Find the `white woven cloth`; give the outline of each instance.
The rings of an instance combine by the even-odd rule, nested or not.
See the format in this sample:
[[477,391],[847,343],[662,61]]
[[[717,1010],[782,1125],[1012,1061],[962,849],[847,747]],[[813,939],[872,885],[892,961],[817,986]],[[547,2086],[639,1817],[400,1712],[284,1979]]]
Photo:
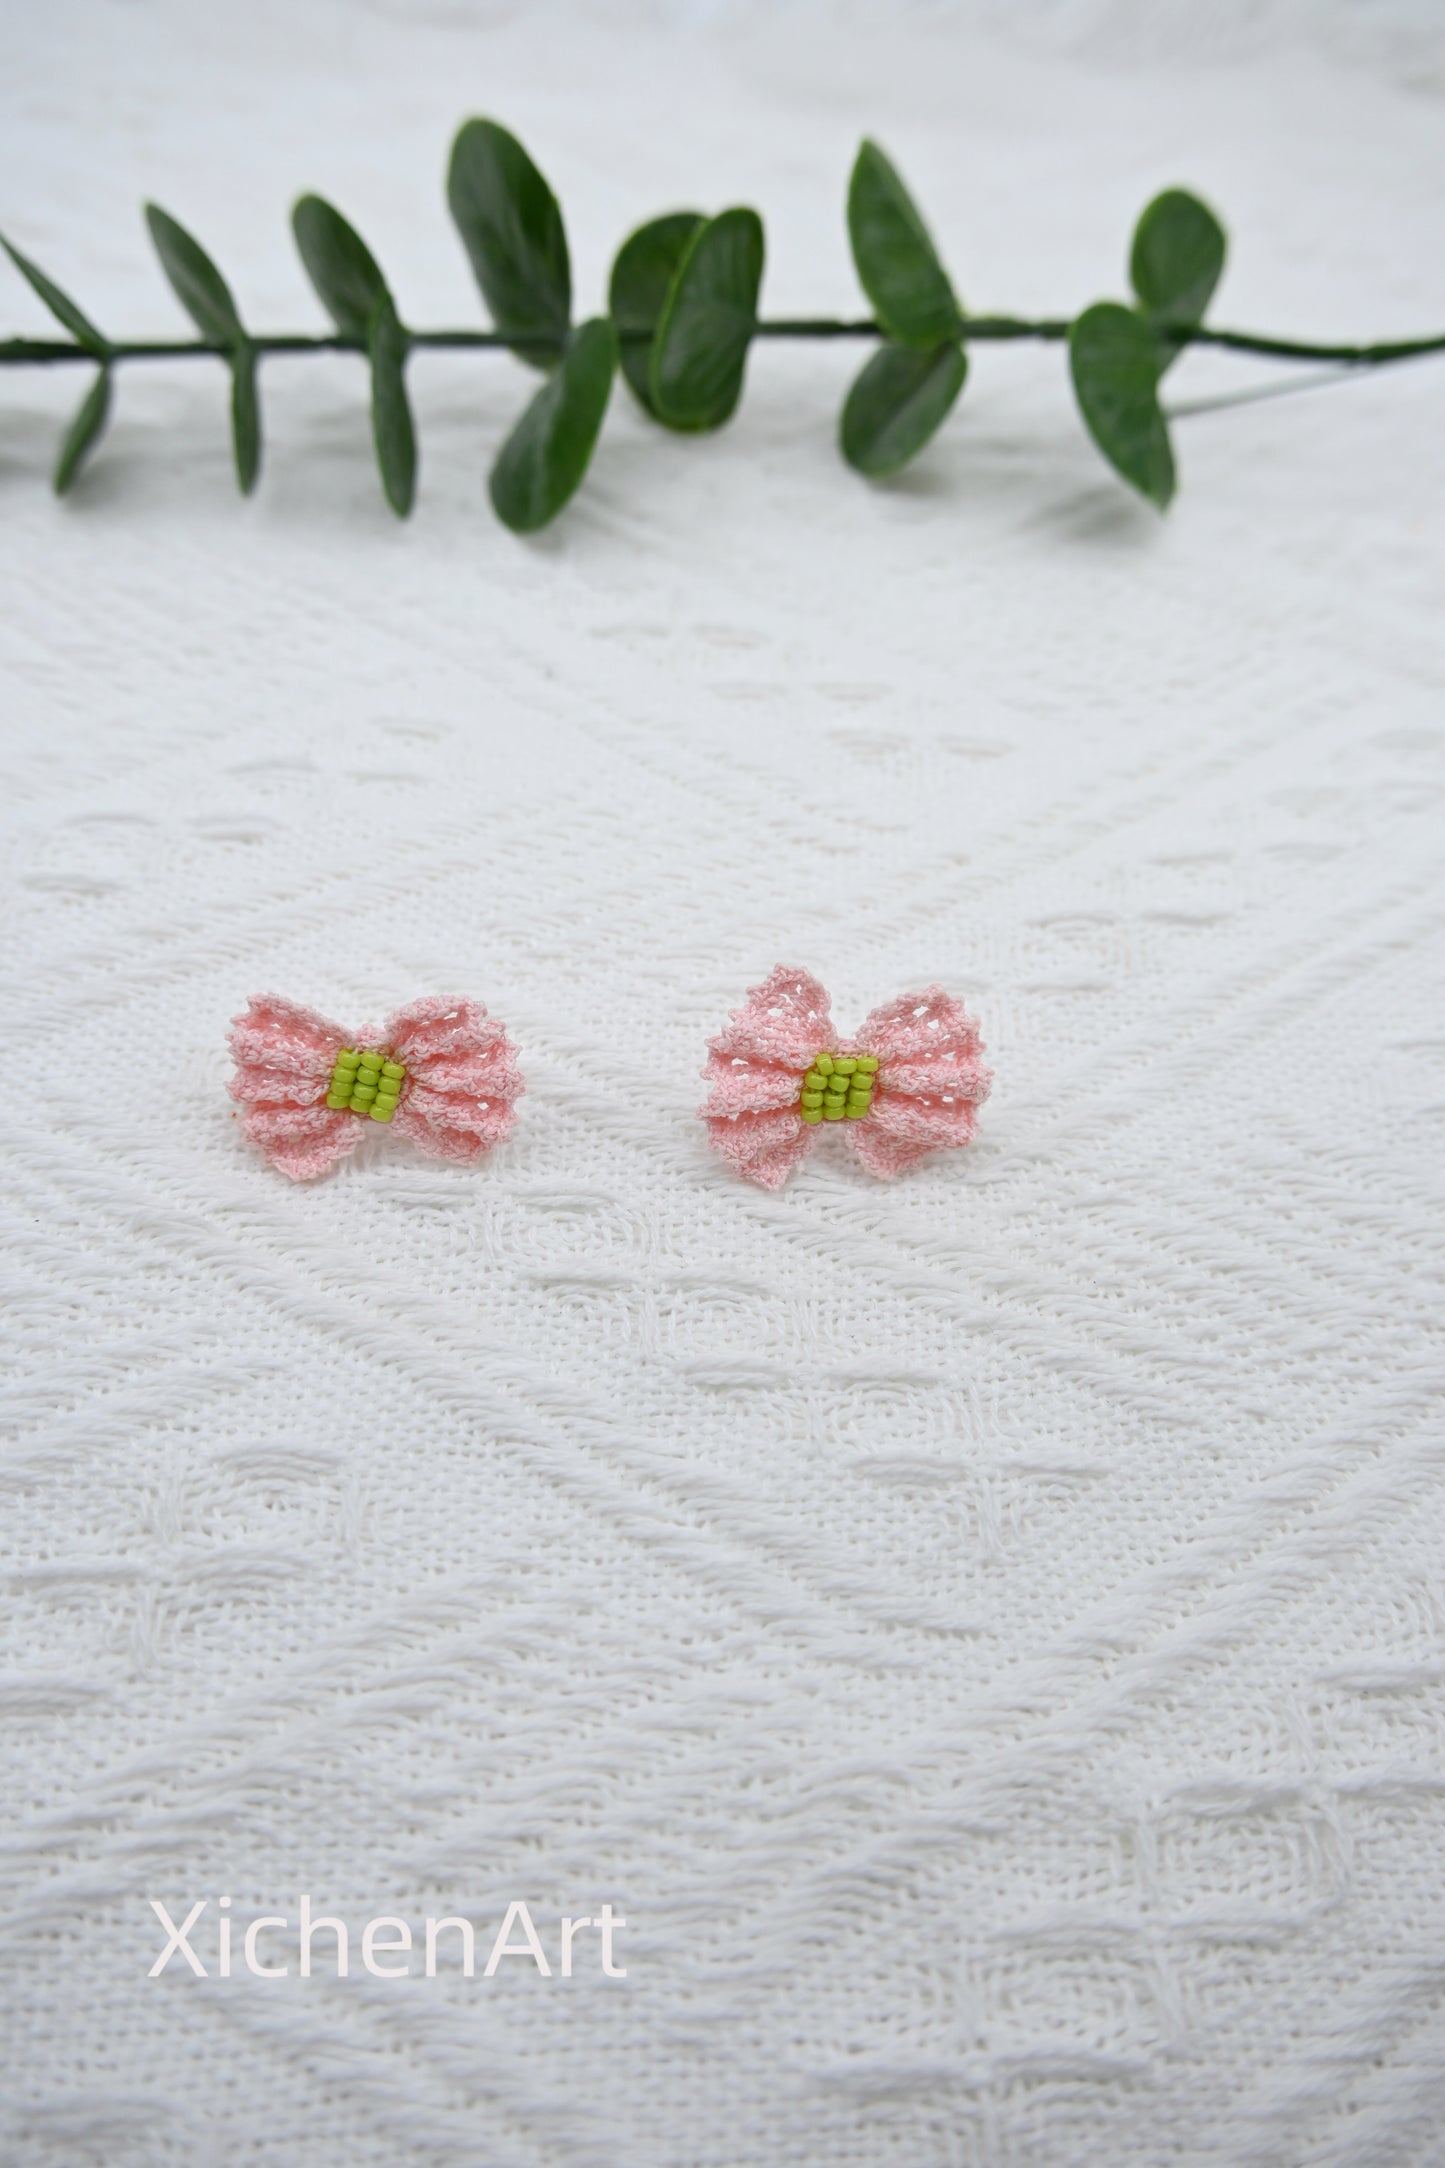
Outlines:
[[[4,667],[6,1407],[0,2159],[12,2168],[455,2163],[484,2168],[1426,2167],[1445,2131],[1445,1606],[1440,1388],[1442,387],[1433,365],[1180,421],[1181,502],[1165,523],[1126,497],[1081,436],[1057,349],[983,351],[949,432],[897,487],[870,491],[835,458],[833,423],[857,348],[757,350],[741,416],[715,440],[665,439],[618,393],[586,495],[539,543],[510,539],[485,510],[486,465],[533,381],[502,357],[418,358],[419,509],[401,528],[379,500],[359,369],[344,357],[266,367],[267,470],[253,503],[232,494],[220,373],[193,363],[125,372],[113,433],[67,505],[45,483],[79,371],[0,381]],[[1065,310],[1119,289],[1129,223],[1155,187],[1183,180],[1218,204],[1236,238],[1220,319],[1304,335],[1406,333],[1439,325],[1445,51],[1430,8],[614,9],[55,2],[10,14],[0,224],[116,333],[181,335],[134,209],[153,196],[208,242],[258,328],[319,322],[284,230],[291,195],[319,187],[361,226],[415,323],[479,320],[439,182],[453,125],[489,111],[520,132],[562,195],[585,308],[630,226],[677,203],[762,207],[773,313],[857,309],[840,208],[857,137],[875,131],[910,177],[973,307]],[[889,1188],[825,1149],[775,1198],[737,1183],[692,1120],[705,1035],[775,961],[815,968],[849,1027],[875,1002],[936,977],[978,1009],[999,1080],[976,1147]],[[359,1021],[425,991],[476,993],[514,1030],[530,1077],[517,1137],[475,1173],[423,1161],[383,1135],[321,1185],[293,1190],[242,1143],[224,1094],[226,1020],[263,987]],[[478,1977],[373,1978],[355,1945],[375,1915],[473,1919]],[[571,1980],[480,1956],[516,1898],[557,1966],[558,1916],[618,1911],[617,1980],[588,1952]],[[215,1974],[219,1896],[291,1923],[287,1979]],[[299,1894],[352,1928],[350,1977],[296,1977]],[[1181,402],[1271,378],[1267,366],[1187,359],[1170,384]],[[205,1981],[164,1945],[151,1898],[197,1925]],[[43,332],[38,305],[6,272],[3,327]]]

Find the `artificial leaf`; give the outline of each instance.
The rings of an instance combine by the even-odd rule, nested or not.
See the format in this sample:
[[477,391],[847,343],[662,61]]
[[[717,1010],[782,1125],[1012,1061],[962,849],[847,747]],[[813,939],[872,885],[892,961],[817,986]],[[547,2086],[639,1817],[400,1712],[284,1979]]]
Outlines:
[[293,228],[300,256],[318,295],[342,336],[367,341],[373,312],[389,295],[383,276],[363,241],[342,215],[323,199],[311,193],[298,200],[293,211]]
[[847,212],[851,245],[860,280],[886,333],[898,344],[933,349],[955,334],[961,312],[923,221],[893,164],[874,142],[863,140],[850,179]]
[[1223,271],[1227,237],[1213,213],[1197,198],[1184,191],[1172,188],[1155,197],[1140,217],[1133,239],[1130,264],[1131,282],[1142,306],[1159,321],[1189,327],[1201,321]]
[[50,311],[82,346],[101,358],[109,353],[109,343],[69,297],[41,269],[0,235],[0,242],[15,265]]
[[672,428],[709,431],[728,421],[740,398],[748,350],[754,331],[765,254],[762,222],[752,209],[732,208],[701,224],[693,235],[673,278],[653,342],[649,386],[655,414]]
[[449,206],[496,328],[515,344],[520,357],[545,370],[556,367],[570,327],[571,285],[568,249],[561,211],[551,188],[519,141],[496,122],[475,118],[462,126],[453,145],[447,184]]
[[238,483],[243,493],[249,494],[254,487],[259,470],[261,451],[261,431],[257,379],[257,352],[250,342],[243,340],[234,350],[231,357],[232,381],[231,416],[234,458]]
[[221,347],[232,347],[246,336],[228,285],[204,249],[181,225],[153,203],[145,207],[146,222],[161,265],[177,297],[206,340]]
[[1070,358],[1074,389],[1085,423],[1102,453],[1126,481],[1162,510],[1173,496],[1175,479],[1172,451],[1157,392],[1163,361],[1159,342],[1150,323],[1135,311],[1115,302],[1101,302],[1084,311],[1075,321],[1070,332]]
[[967,371],[966,353],[956,339],[927,350],[886,344],[872,356],[852,385],[840,421],[840,444],[848,464],[869,477],[878,478],[896,473],[918,453],[943,422],[963,387]]
[[98,372],[75,417],[62,445],[53,478],[53,485],[57,496],[66,494],[105,427],[108,419],[111,393],[111,368],[104,365]]
[[146,223],[163,269],[172,288],[206,341],[227,351],[232,373],[231,424],[236,474],[242,493],[250,494],[258,475],[260,456],[260,426],[257,387],[257,353],[247,335],[227,283],[203,247],[169,214],[153,203],[145,206]]
[[620,367],[629,386],[646,411],[656,416],[650,383],[653,337],[674,277],[691,240],[705,221],[701,213],[687,211],[668,214],[638,228],[624,243],[614,263],[609,292],[610,312],[618,334]]
[[400,518],[410,513],[414,497],[417,459],[414,427],[403,376],[409,341],[388,295],[378,305],[370,327],[369,348],[372,376],[372,418],[377,461],[388,503]]
[[501,521],[516,533],[532,533],[547,524],[575,493],[587,470],[602,424],[617,363],[617,337],[609,319],[597,318],[584,323],[571,338],[559,368],[535,395],[500,451],[490,476],[490,499]]

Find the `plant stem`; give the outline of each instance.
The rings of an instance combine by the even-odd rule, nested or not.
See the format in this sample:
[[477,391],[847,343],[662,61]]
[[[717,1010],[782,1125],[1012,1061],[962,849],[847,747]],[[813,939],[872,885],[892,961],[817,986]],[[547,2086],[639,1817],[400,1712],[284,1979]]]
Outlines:
[[[1352,344],[1303,342],[1238,331],[1163,325],[1160,330],[1178,343],[1210,347],[1290,361],[1330,362],[1348,366],[1373,367],[1445,351],[1445,333],[1407,340]],[[78,343],[19,338],[0,342],[0,365],[45,365],[83,362],[226,357],[228,348],[202,340],[114,342],[100,356]],[[1005,316],[973,316],[960,322],[959,337],[965,344],[1031,340],[1058,344],[1068,339],[1072,321],[1064,318],[1023,319]],[[768,339],[881,338],[881,328],[873,319],[785,318],[758,321],[754,335]],[[459,350],[510,349],[520,343],[498,332],[481,330],[409,331],[408,340],[414,349]],[[258,355],[365,350],[362,340],[337,334],[316,336],[283,334],[254,337],[249,344]],[[549,342],[532,338],[525,342],[532,351]],[[640,341],[647,333],[623,334]]]

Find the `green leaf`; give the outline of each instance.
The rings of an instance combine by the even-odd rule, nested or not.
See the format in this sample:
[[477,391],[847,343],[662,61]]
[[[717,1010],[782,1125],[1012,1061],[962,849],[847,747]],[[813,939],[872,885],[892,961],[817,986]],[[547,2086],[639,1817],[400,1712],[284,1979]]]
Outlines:
[[656,416],[674,429],[713,430],[728,420],[739,402],[748,350],[754,331],[765,254],[763,227],[756,211],[734,207],[699,225],[675,273],[658,325],[651,358],[649,387]]
[[600,432],[617,363],[617,340],[611,321],[598,317],[585,323],[574,334],[559,369],[535,395],[502,448],[490,474],[490,499],[501,521],[516,533],[532,533],[547,524],[571,498],[583,479]]
[[568,249],[561,212],[551,188],[520,143],[509,132],[490,120],[474,119],[462,125],[453,145],[447,181],[448,203],[496,329],[517,343],[519,357],[542,369],[556,368],[571,325],[571,282]]
[[62,445],[53,478],[53,485],[56,495],[66,494],[105,427],[108,419],[111,391],[111,368],[104,365],[98,372],[78,411]]
[[372,422],[378,465],[388,503],[400,518],[410,513],[414,497],[417,460],[415,434],[403,377],[409,341],[389,297],[385,297],[376,310],[370,332],[369,347],[372,375]]
[[183,227],[155,204],[145,205],[146,222],[163,269],[175,293],[206,341],[229,348],[246,336],[227,283],[203,248]]
[[231,358],[232,378],[231,416],[234,457],[238,483],[243,494],[251,494],[258,476],[261,452],[261,431],[257,382],[257,356],[255,348],[246,340],[235,348]]
[[1176,188],[1156,196],[1143,213],[1134,232],[1129,272],[1134,290],[1145,310],[1161,322],[1193,326],[1201,321],[1223,271],[1227,237],[1215,216],[1199,199]]
[[896,473],[920,451],[945,419],[963,387],[967,371],[966,354],[955,339],[927,351],[887,344],[866,363],[850,390],[840,421],[840,441],[845,460],[858,471],[875,479]]
[[675,275],[691,240],[705,221],[702,214],[688,211],[665,215],[637,229],[621,247],[613,267],[609,297],[611,315],[619,337],[619,361],[625,379],[645,410],[656,417],[650,385],[653,336]]
[[253,490],[259,470],[261,437],[257,385],[257,353],[247,334],[227,283],[203,247],[173,217],[151,202],[144,207],[147,226],[166,277],[179,300],[206,341],[227,351],[232,374],[231,421],[235,466],[239,486],[246,495]]
[[110,353],[110,344],[69,297],[35,264],[0,235],[0,242],[15,265],[50,311],[81,345],[100,358]]
[[293,211],[293,228],[299,252],[317,294],[343,336],[368,341],[372,316],[382,302],[391,300],[386,283],[372,255],[350,224],[325,200],[310,193],[298,200]]
[[1084,311],[1075,321],[1070,332],[1070,361],[1076,395],[1085,423],[1102,453],[1126,481],[1162,510],[1174,495],[1175,475],[1170,439],[1158,399],[1158,384],[1164,360],[1157,337],[1147,319],[1119,303],[1101,302]]
[[847,211],[850,240],[859,278],[885,331],[899,344],[923,348],[934,348],[956,333],[960,309],[927,230],[901,178],[883,151],[867,138],[861,146],[850,178]]
[[404,382],[404,367],[410,343],[380,269],[355,230],[331,205],[315,195],[306,195],[294,207],[293,224],[299,251],[315,289],[343,336],[364,342],[371,364],[373,433],[380,475],[388,502],[399,517],[409,513],[414,498],[416,467],[415,434]]

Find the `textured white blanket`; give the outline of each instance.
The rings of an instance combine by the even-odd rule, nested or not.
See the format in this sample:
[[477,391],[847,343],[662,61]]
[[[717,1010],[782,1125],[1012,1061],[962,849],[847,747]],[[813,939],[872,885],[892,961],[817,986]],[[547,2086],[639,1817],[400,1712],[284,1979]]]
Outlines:
[[[486,465],[534,381],[502,357],[418,358],[419,509],[398,527],[375,485],[361,371],[344,357],[267,366],[267,470],[253,503],[233,496],[219,371],[182,363],[125,374],[114,431],[70,503],[45,486],[76,371],[1,379],[6,1349],[2,2158],[9,2168],[471,2163],[477,2168],[1427,2167],[1445,2145],[1445,1611],[1440,1297],[1443,372],[1436,364],[1181,420],[1182,499],[1166,523],[1127,498],[1081,436],[1058,351],[985,351],[948,433],[897,487],[871,491],[838,463],[833,423],[857,350],[757,350],[739,419],[715,440],[665,439],[618,392],[588,489],[556,531],[520,545],[486,511]],[[117,333],[182,335],[137,217],[152,195],[207,240],[258,327],[318,323],[284,225],[292,194],[313,185],[355,217],[415,322],[480,320],[440,187],[452,126],[483,111],[518,130],[561,193],[585,306],[630,226],[665,207],[756,201],[769,224],[768,308],[855,311],[840,205],[857,137],[876,131],[914,184],[971,306],[1066,310],[1118,288],[1132,216],[1159,185],[1194,185],[1232,224],[1220,319],[1309,336],[1439,327],[1445,49],[1433,8],[599,8],[59,1],[10,20],[0,225]],[[938,977],[979,1010],[999,1080],[974,1149],[887,1188],[823,1149],[777,1198],[737,1184],[692,1120],[705,1035],[777,960],[818,970],[848,1026],[878,999]],[[383,1135],[321,1186],[291,1189],[240,1140],[223,1091],[227,1018],[265,986],[358,1019],[430,990],[477,993],[514,1029],[531,1082],[516,1140],[474,1174],[422,1161]],[[1170,382],[1181,402],[1276,379],[1266,366],[1188,358]],[[324,1931],[298,1976],[300,1899],[349,1928],[347,1978]],[[613,1979],[592,1926],[561,1977],[561,1922],[615,1911]],[[7,270],[0,330],[47,328]]]

